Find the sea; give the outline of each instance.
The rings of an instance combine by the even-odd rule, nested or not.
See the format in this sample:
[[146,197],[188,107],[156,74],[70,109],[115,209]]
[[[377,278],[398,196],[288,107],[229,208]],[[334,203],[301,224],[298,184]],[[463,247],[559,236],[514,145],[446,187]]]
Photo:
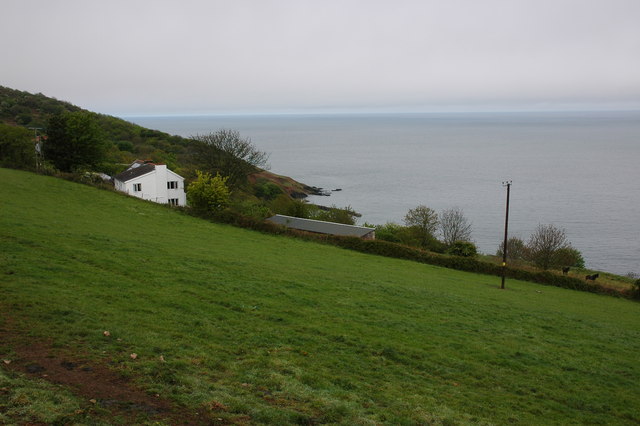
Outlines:
[[551,224],[564,229],[571,245],[582,253],[588,268],[625,275],[640,274],[640,111],[583,112],[441,113],[237,115],[138,117],[122,117],[143,126],[186,137],[227,129],[237,130],[260,150],[270,153],[271,171],[326,190],[331,195],[309,197],[312,203],[352,208],[362,215],[358,224],[401,223],[408,210],[424,204],[437,211],[456,207],[461,209],[472,224],[474,241],[481,252],[494,254],[504,236],[506,205],[506,182],[510,181],[509,235],[527,240],[538,224]]

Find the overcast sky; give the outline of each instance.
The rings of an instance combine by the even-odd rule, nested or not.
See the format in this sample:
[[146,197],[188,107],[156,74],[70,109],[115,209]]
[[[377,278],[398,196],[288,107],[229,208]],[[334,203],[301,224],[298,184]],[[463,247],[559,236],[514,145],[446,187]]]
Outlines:
[[443,111],[579,109],[640,109],[640,0],[205,0],[0,0],[0,85],[56,97],[92,110],[115,115],[162,114],[350,111]]

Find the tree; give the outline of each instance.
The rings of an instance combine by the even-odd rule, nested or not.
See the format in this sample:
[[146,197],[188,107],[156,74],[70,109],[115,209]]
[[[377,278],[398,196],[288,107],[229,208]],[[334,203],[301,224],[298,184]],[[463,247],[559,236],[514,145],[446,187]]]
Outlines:
[[464,215],[461,209],[457,208],[450,208],[452,209],[443,210],[439,216],[439,225],[443,243],[448,246],[452,245],[457,241],[471,241],[471,224]]
[[25,169],[34,169],[36,160],[34,140],[33,139],[33,133],[26,129],[21,127],[12,126],[0,123],[0,166],[5,167]]
[[[525,260],[529,258],[528,250],[526,245],[524,241],[520,238],[516,237],[510,237],[507,241],[507,259],[510,261],[520,261]],[[504,251],[504,241],[502,241],[496,254],[497,256],[502,258]]]
[[193,209],[203,213],[215,213],[223,210],[229,205],[230,199],[230,192],[226,184],[227,178],[222,177],[218,174],[213,177],[208,173],[204,173],[200,171],[196,171],[197,178],[187,186],[187,197],[189,204]]
[[570,245],[566,237],[564,229],[551,225],[546,225],[540,224],[531,235],[527,245],[530,258],[536,265],[544,269],[548,269],[558,263],[556,257],[558,250],[569,247]]
[[557,250],[554,257],[554,262],[557,266],[583,268],[585,267],[585,262],[583,257],[581,253],[576,249],[570,246],[566,246]]
[[328,208],[326,207],[316,206],[315,211],[313,210],[309,213],[309,218],[322,221],[346,224],[351,225],[355,225],[356,221],[356,217],[360,215],[349,206],[343,208],[339,208],[335,205]]
[[106,145],[101,129],[92,113],[79,111],[77,112],[65,112],[51,117],[48,124],[47,137],[43,145],[43,152],[45,159],[50,162],[58,169],[65,172],[70,172],[84,167],[95,168],[104,160],[106,153]]
[[259,150],[254,146],[249,138],[242,138],[238,131],[223,129],[216,132],[203,135],[197,135],[190,138],[193,142],[191,149],[194,155],[194,161],[206,171],[219,173],[223,176],[228,176],[228,185],[235,187],[244,184],[248,175],[258,170],[267,168],[268,154]]
[[420,205],[413,209],[410,209],[405,216],[404,221],[405,225],[413,230],[421,246],[426,248],[430,246],[435,239],[434,235],[438,227],[438,215],[434,210],[424,205]]

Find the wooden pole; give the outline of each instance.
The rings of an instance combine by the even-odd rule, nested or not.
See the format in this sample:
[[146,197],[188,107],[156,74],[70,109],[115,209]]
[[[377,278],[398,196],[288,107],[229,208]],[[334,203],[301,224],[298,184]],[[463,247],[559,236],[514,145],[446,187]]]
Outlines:
[[507,253],[508,231],[509,208],[510,194],[510,187],[512,183],[511,181],[505,181],[502,186],[506,186],[507,190],[506,206],[505,223],[503,250],[502,273],[501,285],[501,289],[505,289],[506,267]]

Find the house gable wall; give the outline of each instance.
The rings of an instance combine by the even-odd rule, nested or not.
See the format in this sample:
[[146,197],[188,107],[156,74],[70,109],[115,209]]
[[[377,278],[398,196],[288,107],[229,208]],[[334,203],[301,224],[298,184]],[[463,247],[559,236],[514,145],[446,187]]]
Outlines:
[[[114,180],[115,188],[130,195],[147,200],[163,204],[168,203],[170,199],[177,199],[177,205],[186,206],[186,195],[184,189],[184,178],[173,172],[167,169],[166,165],[155,165],[154,169],[148,173],[130,179],[125,182],[120,181],[117,179]],[[173,189],[168,188],[168,181],[177,181],[177,188]],[[137,190],[139,184],[140,190]]]

